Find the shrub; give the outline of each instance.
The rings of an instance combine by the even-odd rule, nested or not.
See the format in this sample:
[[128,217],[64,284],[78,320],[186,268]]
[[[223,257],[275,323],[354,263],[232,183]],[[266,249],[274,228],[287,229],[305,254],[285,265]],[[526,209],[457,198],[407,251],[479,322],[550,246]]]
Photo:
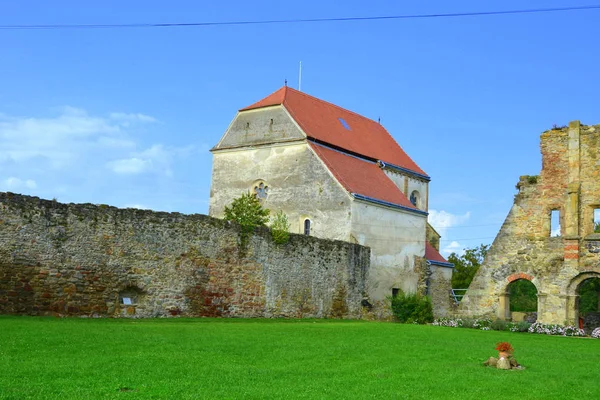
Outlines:
[[471,318],[464,318],[462,327],[467,328],[474,328],[474,326],[475,320]]
[[492,320],[488,318],[484,318],[480,319],[476,319],[474,322],[472,327],[476,329],[485,330],[490,330],[491,328]]
[[521,321],[517,323],[517,327],[519,332],[528,332],[528,331],[532,324],[529,322],[525,321]]
[[280,209],[273,217],[270,224],[271,232],[274,242],[278,244],[286,244],[289,240],[289,231],[290,225],[287,216]]
[[224,212],[226,220],[238,222],[241,227],[242,242],[244,242],[248,235],[257,227],[265,224],[268,220],[269,210],[264,208],[256,197],[247,192],[232,201],[231,205],[225,207]]
[[597,328],[596,328],[592,331],[591,336],[593,338],[600,338],[600,327],[599,327]]
[[493,321],[490,326],[492,330],[503,331],[508,329],[509,322],[508,324],[508,322],[504,320],[497,319]]
[[406,323],[416,323],[421,324],[428,323],[433,321],[433,310],[431,302],[429,298],[415,293],[413,294],[406,294],[401,291],[391,299],[391,304],[392,312],[399,322]]

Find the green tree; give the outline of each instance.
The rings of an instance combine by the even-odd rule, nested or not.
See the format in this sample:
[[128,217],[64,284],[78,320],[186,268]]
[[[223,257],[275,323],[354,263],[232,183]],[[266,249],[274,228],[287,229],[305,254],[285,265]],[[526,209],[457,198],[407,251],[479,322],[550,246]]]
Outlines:
[[271,232],[273,239],[277,244],[286,244],[289,240],[289,231],[290,225],[286,214],[285,214],[280,209],[273,217],[270,224]]
[[235,221],[241,226],[242,241],[244,242],[248,235],[253,232],[256,227],[264,225],[268,222],[270,210],[263,208],[257,197],[248,192],[233,200],[230,206],[226,206],[224,212],[226,220]]
[[489,249],[489,245],[480,244],[482,245],[472,248],[466,249],[462,256],[452,252],[448,258],[448,262],[454,264],[454,269],[452,277],[452,287],[458,289],[464,289],[468,288],[475,275],[475,274],[481,265]]

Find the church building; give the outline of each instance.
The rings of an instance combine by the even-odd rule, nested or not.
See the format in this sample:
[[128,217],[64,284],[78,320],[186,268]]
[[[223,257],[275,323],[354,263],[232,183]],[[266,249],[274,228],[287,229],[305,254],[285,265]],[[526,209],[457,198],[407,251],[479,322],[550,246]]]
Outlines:
[[432,298],[437,315],[443,315],[448,307],[452,266],[439,253],[439,236],[427,222],[430,178],[406,153],[380,123],[289,87],[285,86],[261,100],[239,110],[223,136],[213,149],[213,165],[209,215],[222,219],[225,207],[244,192],[254,193],[272,213],[283,210],[291,225],[290,232],[330,239],[347,241],[371,247],[371,260],[366,301],[375,304],[400,291],[428,293]]

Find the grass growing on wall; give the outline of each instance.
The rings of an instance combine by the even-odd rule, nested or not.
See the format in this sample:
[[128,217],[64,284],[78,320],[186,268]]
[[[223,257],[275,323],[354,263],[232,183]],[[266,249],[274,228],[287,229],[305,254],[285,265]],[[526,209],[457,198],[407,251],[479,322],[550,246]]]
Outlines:
[[[462,330],[441,327],[353,321],[168,319],[128,320],[62,319],[0,316],[0,399],[83,399],[108,398],[112,399],[171,398],[177,399],[228,398],[342,398],[483,399],[495,397],[529,399],[600,398],[600,385],[596,382],[600,369],[600,340],[558,337],[490,331]],[[509,341],[515,349],[515,357],[528,369],[521,371],[505,371],[482,367],[481,363],[495,353],[494,346],[499,341]]]

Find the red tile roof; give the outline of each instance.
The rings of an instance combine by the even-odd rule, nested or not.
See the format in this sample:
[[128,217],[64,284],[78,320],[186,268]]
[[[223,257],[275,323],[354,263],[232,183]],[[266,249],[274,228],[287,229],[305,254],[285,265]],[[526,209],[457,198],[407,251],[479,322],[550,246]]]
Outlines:
[[449,262],[433,247],[430,243],[426,242],[425,254],[425,258],[429,261],[431,261],[449,264]]
[[[309,138],[315,139],[360,155],[392,164],[426,176],[427,175],[404,151],[382,125],[372,120],[307,94],[285,86],[261,100],[239,111],[243,111],[277,105],[283,105]],[[345,122],[350,129],[345,128],[341,120]]]
[[402,206],[411,209],[417,210],[399,189],[375,163],[337,151],[315,143],[309,142],[310,146],[325,164],[335,177],[344,187],[349,192],[380,200]]

